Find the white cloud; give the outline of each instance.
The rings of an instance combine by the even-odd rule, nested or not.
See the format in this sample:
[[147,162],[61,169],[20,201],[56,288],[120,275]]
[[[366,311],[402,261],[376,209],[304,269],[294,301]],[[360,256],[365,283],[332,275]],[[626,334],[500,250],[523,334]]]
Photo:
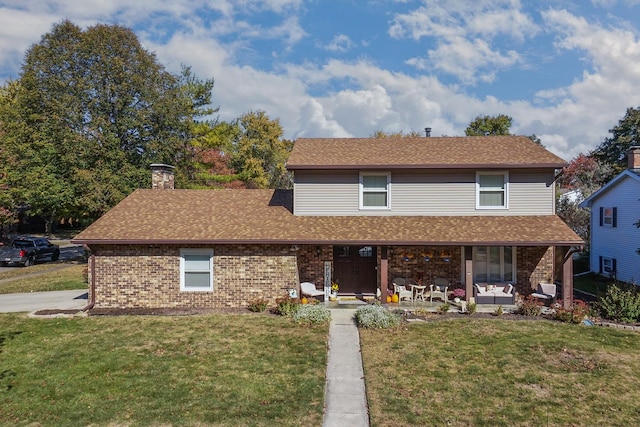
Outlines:
[[520,55],[514,50],[499,49],[493,39],[499,36],[505,36],[516,42],[521,42],[537,33],[538,28],[530,17],[520,10],[521,6],[519,1],[512,0],[492,1],[458,1],[438,2],[434,0],[424,0],[424,6],[410,12],[396,15],[389,29],[389,34],[396,38],[410,37],[417,40],[427,37],[434,39],[435,49],[428,49],[426,57],[413,57],[405,63],[416,66],[420,70],[436,70],[455,76],[465,84],[474,84],[478,81],[491,82],[495,79],[496,72],[522,62]]
[[327,50],[334,52],[345,52],[355,45],[348,36],[344,34],[340,34],[335,36],[329,44],[323,47]]

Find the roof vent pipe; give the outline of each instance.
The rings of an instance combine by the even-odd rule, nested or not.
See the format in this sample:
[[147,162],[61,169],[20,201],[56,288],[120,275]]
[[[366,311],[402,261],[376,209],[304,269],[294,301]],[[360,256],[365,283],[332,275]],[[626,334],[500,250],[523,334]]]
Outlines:
[[425,135],[426,137],[430,137],[431,135],[431,127],[426,127],[425,130]]

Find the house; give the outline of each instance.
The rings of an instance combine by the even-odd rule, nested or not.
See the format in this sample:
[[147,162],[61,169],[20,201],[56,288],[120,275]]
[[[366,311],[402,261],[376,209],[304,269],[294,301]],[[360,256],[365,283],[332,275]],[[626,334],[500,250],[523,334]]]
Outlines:
[[640,283],[640,255],[637,251],[640,246],[640,228],[636,225],[640,220],[640,147],[631,147],[628,153],[628,168],[582,202],[580,206],[591,210],[590,228],[591,232],[590,253],[590,265],[592,271],[630,283]]
[[340,294],[385,296],[393,278],[422,279],[446,278],[455,287],[463,287],[471,297],[473,282],[512,282],[519,294],[530,295],[540,282],[558,281],[564,284],[560,297],[570,304],[573,290],[571,248],[584,243],[555,213],[554,173],[566,162],[523,136],[489,136],[485,137],[297,139],[286,166],[294,175],[293,190],[172,190],[172,168],[157,164],[151,189],[138,189],[73,240],[89,247],[90,301],[98,307],[245,307],[250,300],[261,297],[272,301],[304,282],[312,282],[328,296],[332,280],[339,282]]

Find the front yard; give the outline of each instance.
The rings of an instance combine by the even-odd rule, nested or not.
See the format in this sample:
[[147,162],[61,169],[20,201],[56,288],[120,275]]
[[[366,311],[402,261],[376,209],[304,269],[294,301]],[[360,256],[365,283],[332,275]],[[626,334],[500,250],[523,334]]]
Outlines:
[[0,316],[0,425],[76,426],[167,425],[203,426],[214,425],[271,426],[321,425],[322,418],[328,326],[300,327],[287,318],[258,315],[159,316],[155,317],[132,316],[61,319],[31,319],[12,314]]
[[557,426],[640,425],[639,391],[637,387],[637,374],[640,370],[640,334],[598,327],[588,327],[540,320],[471,319],[442,320],[406,325],[400,331],[380,330],[360,330],[363,359],[372,426],[446,425],[451,426]]
[[[272,426],[322,425],[328,326],[300,327],[288,318],[264,314],[218,314],[171,316],[132,316],[43,319],[29,319],[21,314],[0,315],[0,425],[95,425]],[[372,427],[425,425],[474,426],[553,426],[640,425],[639,392],[636,373],[640,372],[640,334],[614,329],[567,324],[542,320],[508,320],[475,316],[445,319],[433,313],[430,321],[384,330],[359,330]]]

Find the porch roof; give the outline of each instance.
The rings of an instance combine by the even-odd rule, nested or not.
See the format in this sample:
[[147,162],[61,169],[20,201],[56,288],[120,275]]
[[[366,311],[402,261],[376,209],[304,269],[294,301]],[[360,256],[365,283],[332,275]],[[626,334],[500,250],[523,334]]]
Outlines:
[[288,190],[137,190],[72,240],[82,244],[314,244],[425,245],[473,245],[568,246],[583,245],[582,241],[558,216],[293,216],[292,211],[292,191]]

